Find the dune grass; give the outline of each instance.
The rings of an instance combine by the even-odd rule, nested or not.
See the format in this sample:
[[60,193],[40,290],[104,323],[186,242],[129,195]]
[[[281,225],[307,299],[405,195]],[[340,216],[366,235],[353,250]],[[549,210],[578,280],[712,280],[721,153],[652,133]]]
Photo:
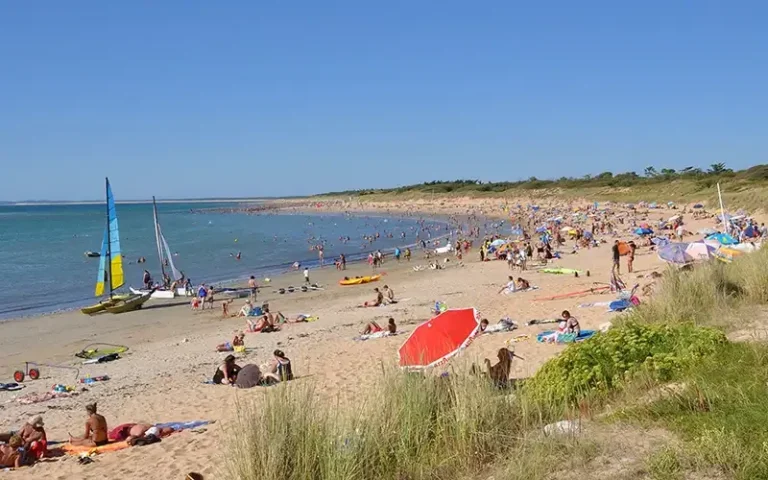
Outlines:
[[[674,433],[681,440],[654,453],[646,459],[646,472],[651,479],[697,478],[690,473],[713,471],[727,479],[768,478],[768,349],[764,344],[727,342],[723,332],[742,329],[759,320],[768,297],[768,250],[743,257],[729,265],[714,262],[687,272],[667,271],[656,298],[620,318],[610,332],[569,348],[514,392],[499,392],[482,379],[456,371],[445,377],[384,371],[377,387],[359,405],[342,407],[320,403],[311,383],[297,382],[266,390],[260,402],[243,401],[227,457],[227,477],[238,480],[373,479],[394,480],[488,478],[490,472],[511,479],[551,479],[568,462],[568,468],[583,468],[590,479],[588,465],[598,452],[589,439],[565,437],[549,438],[540,433],[544,424],[565,418],[578,418],[585,409],[606,421],[661,427]],[[568,374],[585,375],[573,384]],[[593,378],[586,372],[600,370]]]

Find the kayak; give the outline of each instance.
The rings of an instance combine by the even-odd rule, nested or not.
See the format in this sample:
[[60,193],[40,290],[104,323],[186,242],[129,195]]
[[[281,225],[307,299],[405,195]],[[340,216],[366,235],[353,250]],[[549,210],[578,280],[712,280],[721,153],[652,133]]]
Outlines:
[[358,278],[344,279],[339,281],[339,284],[343,286],[356,285],[364,284],[376,281],[380,279],[382,275],[378,274],[378,275],[359,277]]

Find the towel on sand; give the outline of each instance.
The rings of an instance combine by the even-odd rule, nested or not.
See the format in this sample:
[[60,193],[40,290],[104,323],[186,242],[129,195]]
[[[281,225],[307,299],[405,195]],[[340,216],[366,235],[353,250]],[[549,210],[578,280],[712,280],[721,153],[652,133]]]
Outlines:
[[393,334],[386,330],[382,330],[382,331],[361,335],[355,338],[355,340],[360,341],[364,341],[366,340],[382,338],[401,334],[402,332],[398,331]]
[[592,337],[597,332],[593,330],[582,330],[578,336],[572,333],[559,333],[555,331],[548,331],[542,332],[537,335],[537,341],[544,343],[567,343],[580,342]]

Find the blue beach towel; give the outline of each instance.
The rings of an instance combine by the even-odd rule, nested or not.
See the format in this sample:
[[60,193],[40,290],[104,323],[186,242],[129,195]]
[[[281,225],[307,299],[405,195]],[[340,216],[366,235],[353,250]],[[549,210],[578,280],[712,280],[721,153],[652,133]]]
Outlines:
[[[567,343],[580,342],[592,337],[596,332],[595,330],[582,330],[577,338],[574,334],[561,334],[558,338],[557,343]],[[546,337],[556,332],[554,331],[545,331],[537,334],[537,341],[539,342],[546,343]]]
[[212,421],[191,421],[189,422],[175,422],[163,423],[154,425],[157,429],[167,428],[171,428],[176,431],[180,431],[189,429],[193,429],[213,423]]

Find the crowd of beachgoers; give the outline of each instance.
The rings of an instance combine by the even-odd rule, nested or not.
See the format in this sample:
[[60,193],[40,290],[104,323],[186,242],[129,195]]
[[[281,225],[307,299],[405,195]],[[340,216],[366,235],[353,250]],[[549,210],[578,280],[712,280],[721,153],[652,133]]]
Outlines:
[[[46,378],[57,382],[53,389],[33,382],[6,384],[0,420],[0,466],[52,477],[98,478],[122,461],[143,459],[121,474],[122,478],[139,478],[156,469],[163,478],[214,478],[223,432],[219,424],[232,422],[234,407],[250,391],[262,391],[291,382],[318,382],[320,396],[358,398],[376,378],[375,358],[394,366],[432,372],[461,357],[479,360],[484,354],[498,360],[473,364],[466,374],[483,375],[501,389],[530,374],[560,350],[611,327],[611,318],[642,303],[653,291],[666,268],[694,268],[699,261],[725,261],[758,248],[768,229],[744,211],[725,216],[702,205],[617,204],[588,202],[468,200],[363,204],[348,201],[288,202],[242,209],[254,213],[266,211],[365,211],[405,215],[443,214],[447,230],[366,232],[370,252],[365,262],[348,263],[344,255],[325,260],[322,241],[312,246],[319,259],[318,266],[294,265],[291,271],[272,279],[251,278],[240,289],[222,290],[203,284],[188,287],[191,298],[161,303],[120,317],[120,326],[67,313],[31,321],[26,328],[12,322],[0,325],[6,348],[14,342],[24,350],[5,348],[4,364],[17,365],[27,353],[46,361],[41,368]],[[477,340],[456,347],[438,362],[421,365],[418,358],[402,356],[413,332],[448,311],[471,308],[477,327],[467,335]],[[89,373],[70,386],[55,367],[71,361],[71,349],[86,342],[106,344],[77,367]],[[380,235],[401,235],[407,247],[385,250],[375,247]],[[157,452],[135,446],[180,442]],[[132,343],[117,353],[107,346]],[[165,466],[168,454],[174,455],[175,467]],[[67,467],[61,474],[56,469],[62,458]],[[45,346],[30,329],[46,336]]]

